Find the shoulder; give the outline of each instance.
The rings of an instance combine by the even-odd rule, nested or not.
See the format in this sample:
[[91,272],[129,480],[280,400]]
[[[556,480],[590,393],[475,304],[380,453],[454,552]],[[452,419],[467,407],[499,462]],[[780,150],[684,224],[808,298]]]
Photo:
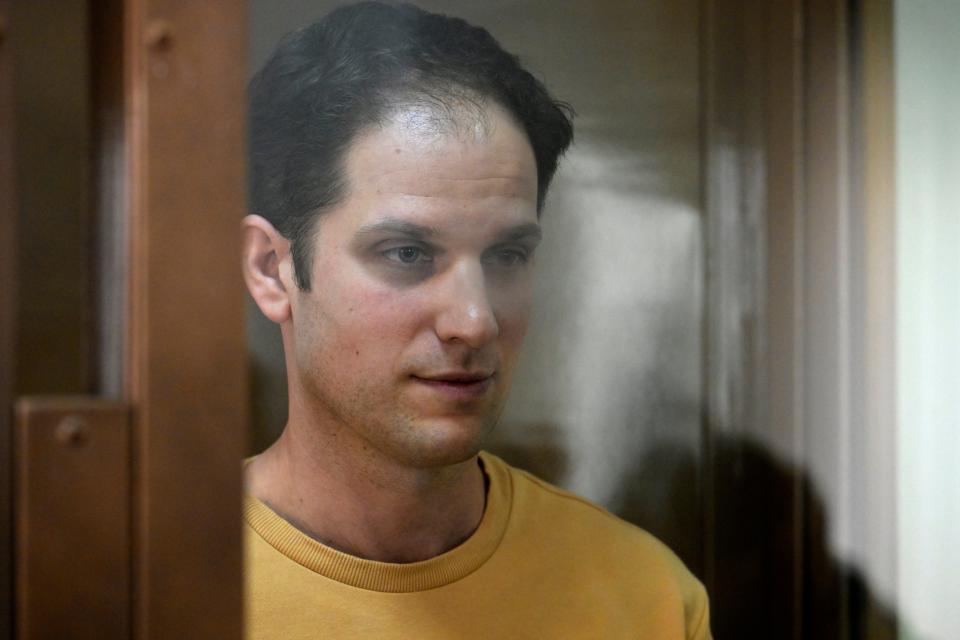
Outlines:
[[[659,606],[678,607],[677,613],[685,619],[688,630],[702,629],[705,634],[709,633],[707,594],[701,583],[670,548],[645,530],[620,518],[598,505],[569,491],[557,487],[527,472],[510,466],[494,456],[484,454],[488,462],[501,466],[511,482],[513,495],[510,528],[512,540],[533,557],[549,555],[550,562],[559,563],[566,571],[584,584],[615,584],[626,593],[631,593]],[[693,633],[690,638],[710,637]]]
[[645,530],[620,518],[602,507],[576,494],[553,485],[525,471],[506,465],[513,481],[514,497],[514,512],[511,517],[521,524],[549,524],[556,534],[594,548],[603,547],[645,562],[663,564],[665,568],[686,570],[683,564],[671,549]]

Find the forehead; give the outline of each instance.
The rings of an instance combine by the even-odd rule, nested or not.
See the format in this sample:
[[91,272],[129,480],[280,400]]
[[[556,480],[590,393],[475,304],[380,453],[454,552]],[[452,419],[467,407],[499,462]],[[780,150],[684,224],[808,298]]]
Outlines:
[[417,217],[436,217],[444,213],[472,217],[478,216],[523,217],[536,216],[537,174],[532,148],[525,134],[504,109],[494,105],[484,106],[482,114],[468,113],[455,121],[438,122],[430,107],[412,106],[399,109],[381,126],[369,129],[360,134],[348,152],[345,163],[349,207],[355,216],[402,215]]

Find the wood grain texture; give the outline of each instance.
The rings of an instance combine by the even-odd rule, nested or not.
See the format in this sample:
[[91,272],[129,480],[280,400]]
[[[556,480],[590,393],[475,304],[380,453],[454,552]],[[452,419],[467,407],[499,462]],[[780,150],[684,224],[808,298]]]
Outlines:
[[59,638],[124,639],[130,636],[130,566],[129,411],[125,405],[78,396],[53,398],[29,397],[18,400],[16,411],[17,638]]
[[239,270],[239,223],[245,211],[244,166],[245,2],[235,0],[207,4],[180,0],[127,0],[124,5],[125,27],[126,134],[129,225],[129,309],[126,378],[126,393],[135,407],[135,559],[135,638],[239,638],[242,605],[241,460],[245,450],[247,407],[243,293]]

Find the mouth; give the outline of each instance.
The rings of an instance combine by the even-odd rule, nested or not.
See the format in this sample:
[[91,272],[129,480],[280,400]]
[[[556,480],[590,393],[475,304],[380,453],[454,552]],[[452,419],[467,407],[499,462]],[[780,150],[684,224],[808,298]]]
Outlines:
[[416,375],[411,376],[414,381],[437,393],[454,400],[471,400],[481,397],[492,387],[496,372],[447,372],[422,376]]

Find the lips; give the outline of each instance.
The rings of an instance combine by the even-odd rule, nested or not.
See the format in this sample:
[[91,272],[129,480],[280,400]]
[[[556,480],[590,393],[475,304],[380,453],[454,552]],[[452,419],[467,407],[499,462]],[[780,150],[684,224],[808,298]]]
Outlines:
[[451,372],[447,373],[434,374],[418,376],[413,376],[420,379],[429,381],[446,382],[461,383],[468,384],[478,382],[493,376],[493,372]]
[[412,375],[414,381],[438,394],[453,400],[469,400],[478,398],[484,395],[492,386],[495,374],[491,372],[447,372],[422,376]]

